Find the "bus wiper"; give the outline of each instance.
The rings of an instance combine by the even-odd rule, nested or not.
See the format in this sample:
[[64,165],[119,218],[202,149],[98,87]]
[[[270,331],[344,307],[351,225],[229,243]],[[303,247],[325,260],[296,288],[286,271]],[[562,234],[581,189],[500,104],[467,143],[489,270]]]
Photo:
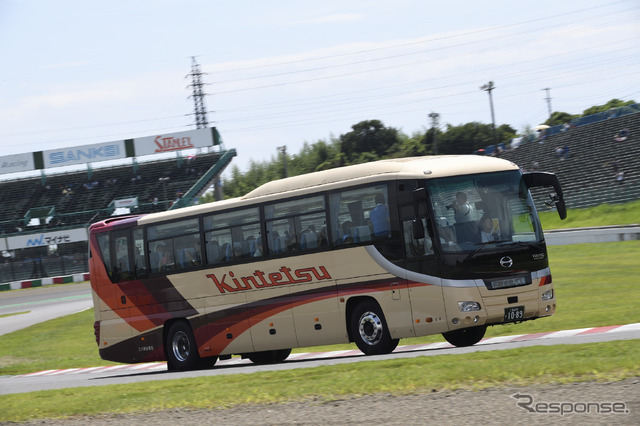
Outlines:
[[494,241],[488,241],[481,243],[479,247],[477,248],[465,258],[464,262],[468,261],[469,260],[474,257],[477,253],[489,244],[496,244],[500,243],[511,242],[511,240],[498,240]]

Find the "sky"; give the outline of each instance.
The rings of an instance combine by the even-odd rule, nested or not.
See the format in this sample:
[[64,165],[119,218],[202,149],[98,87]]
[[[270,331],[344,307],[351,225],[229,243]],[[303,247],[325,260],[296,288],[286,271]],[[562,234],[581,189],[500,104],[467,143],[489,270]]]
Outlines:
[[125,0],[95,1],[79,0],[0,0],[0,137],[3,141],[0,156],[68,147],[195,129],[194,102],[190,95],[192,56],[198,62],[205,83],[207,119],[221,133],[225,147],[238,152],[232,163],[245,172],[252,162],[268,161],[278,155],[278,146],[295,156],[305,144],[339,137],[360,121],[376,119],[409,135],[431,128],[430,112],[439,114],[439,127],[475,122],[491,123],[490,98],[482,86],[492,80],[495,87],[491,93],[497,126],[507,123],[520,132],[546,121],[551,110],[579,114],[590,106],[603,104],[613,98],[640,101],[640,3],[636,0],[545,0],[531,1],[325,0],[319,3],[288,0]]

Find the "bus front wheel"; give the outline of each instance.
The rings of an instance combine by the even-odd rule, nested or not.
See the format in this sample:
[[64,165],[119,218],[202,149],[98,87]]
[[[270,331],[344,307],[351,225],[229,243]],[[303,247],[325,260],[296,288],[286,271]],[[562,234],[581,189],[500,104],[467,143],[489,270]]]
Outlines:
[[191,370],[197,367],[200,360],[198,353],[196,342],[191,329],[187,323],[182,321],[172,323],[168,330],[165,345],[168,369],[182,371]]
[[351,336],[360,350],[366,355],[378,355],[391,353],[398,345],[399,339],[392,339],[384,316],[382,310],[377,303],[371,300],[366,300],[359,303],[355,308],[352,313],[350,321],[350,330]]
[[484,337],[487,328],[486,324],[482,326],[479,326],[461,329],[442,333],[443,337],[451,344],[457,347],[462,347],[471,346],[477,343]]

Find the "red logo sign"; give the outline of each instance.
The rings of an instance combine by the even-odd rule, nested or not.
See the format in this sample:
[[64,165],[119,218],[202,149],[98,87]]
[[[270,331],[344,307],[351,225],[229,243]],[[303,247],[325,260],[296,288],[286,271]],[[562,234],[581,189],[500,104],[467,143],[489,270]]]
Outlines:
[[154,151],[157,153],[166,152],[185,149],[190,148],[194,148],[190,137],[185,137],[179,138],[169,137],[157,136],[154,141],[158,148]]
[[221,293],[232,292],[270,287],[281,285],[305,283],[315,280],[326,280],[332,278],[324,266],[304,268],[295,270],[283,266],[277,272],[267,273],[263,271],[257,270],[250,276],[236,278],[233,272],[229,270],[228,274],[224,274],[220,277],[213,274],[205,275],[211,279]]

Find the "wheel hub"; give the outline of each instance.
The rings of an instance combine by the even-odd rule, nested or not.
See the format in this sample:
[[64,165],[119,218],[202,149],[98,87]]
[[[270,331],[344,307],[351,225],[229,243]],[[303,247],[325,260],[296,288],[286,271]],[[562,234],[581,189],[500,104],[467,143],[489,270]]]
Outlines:
[[364,313],[360,318],[359,325],[359,332],[361,337],[363,341],[370,345],[375,345],[381,340],[383,332],[382,322],[380,318],[374,313],[369,311]]
[[190,348],[188,336],[184,332],[180,331],[174,335],[172,343],[172,351],[176,359],[182,362],[187,360],[190,352]]

